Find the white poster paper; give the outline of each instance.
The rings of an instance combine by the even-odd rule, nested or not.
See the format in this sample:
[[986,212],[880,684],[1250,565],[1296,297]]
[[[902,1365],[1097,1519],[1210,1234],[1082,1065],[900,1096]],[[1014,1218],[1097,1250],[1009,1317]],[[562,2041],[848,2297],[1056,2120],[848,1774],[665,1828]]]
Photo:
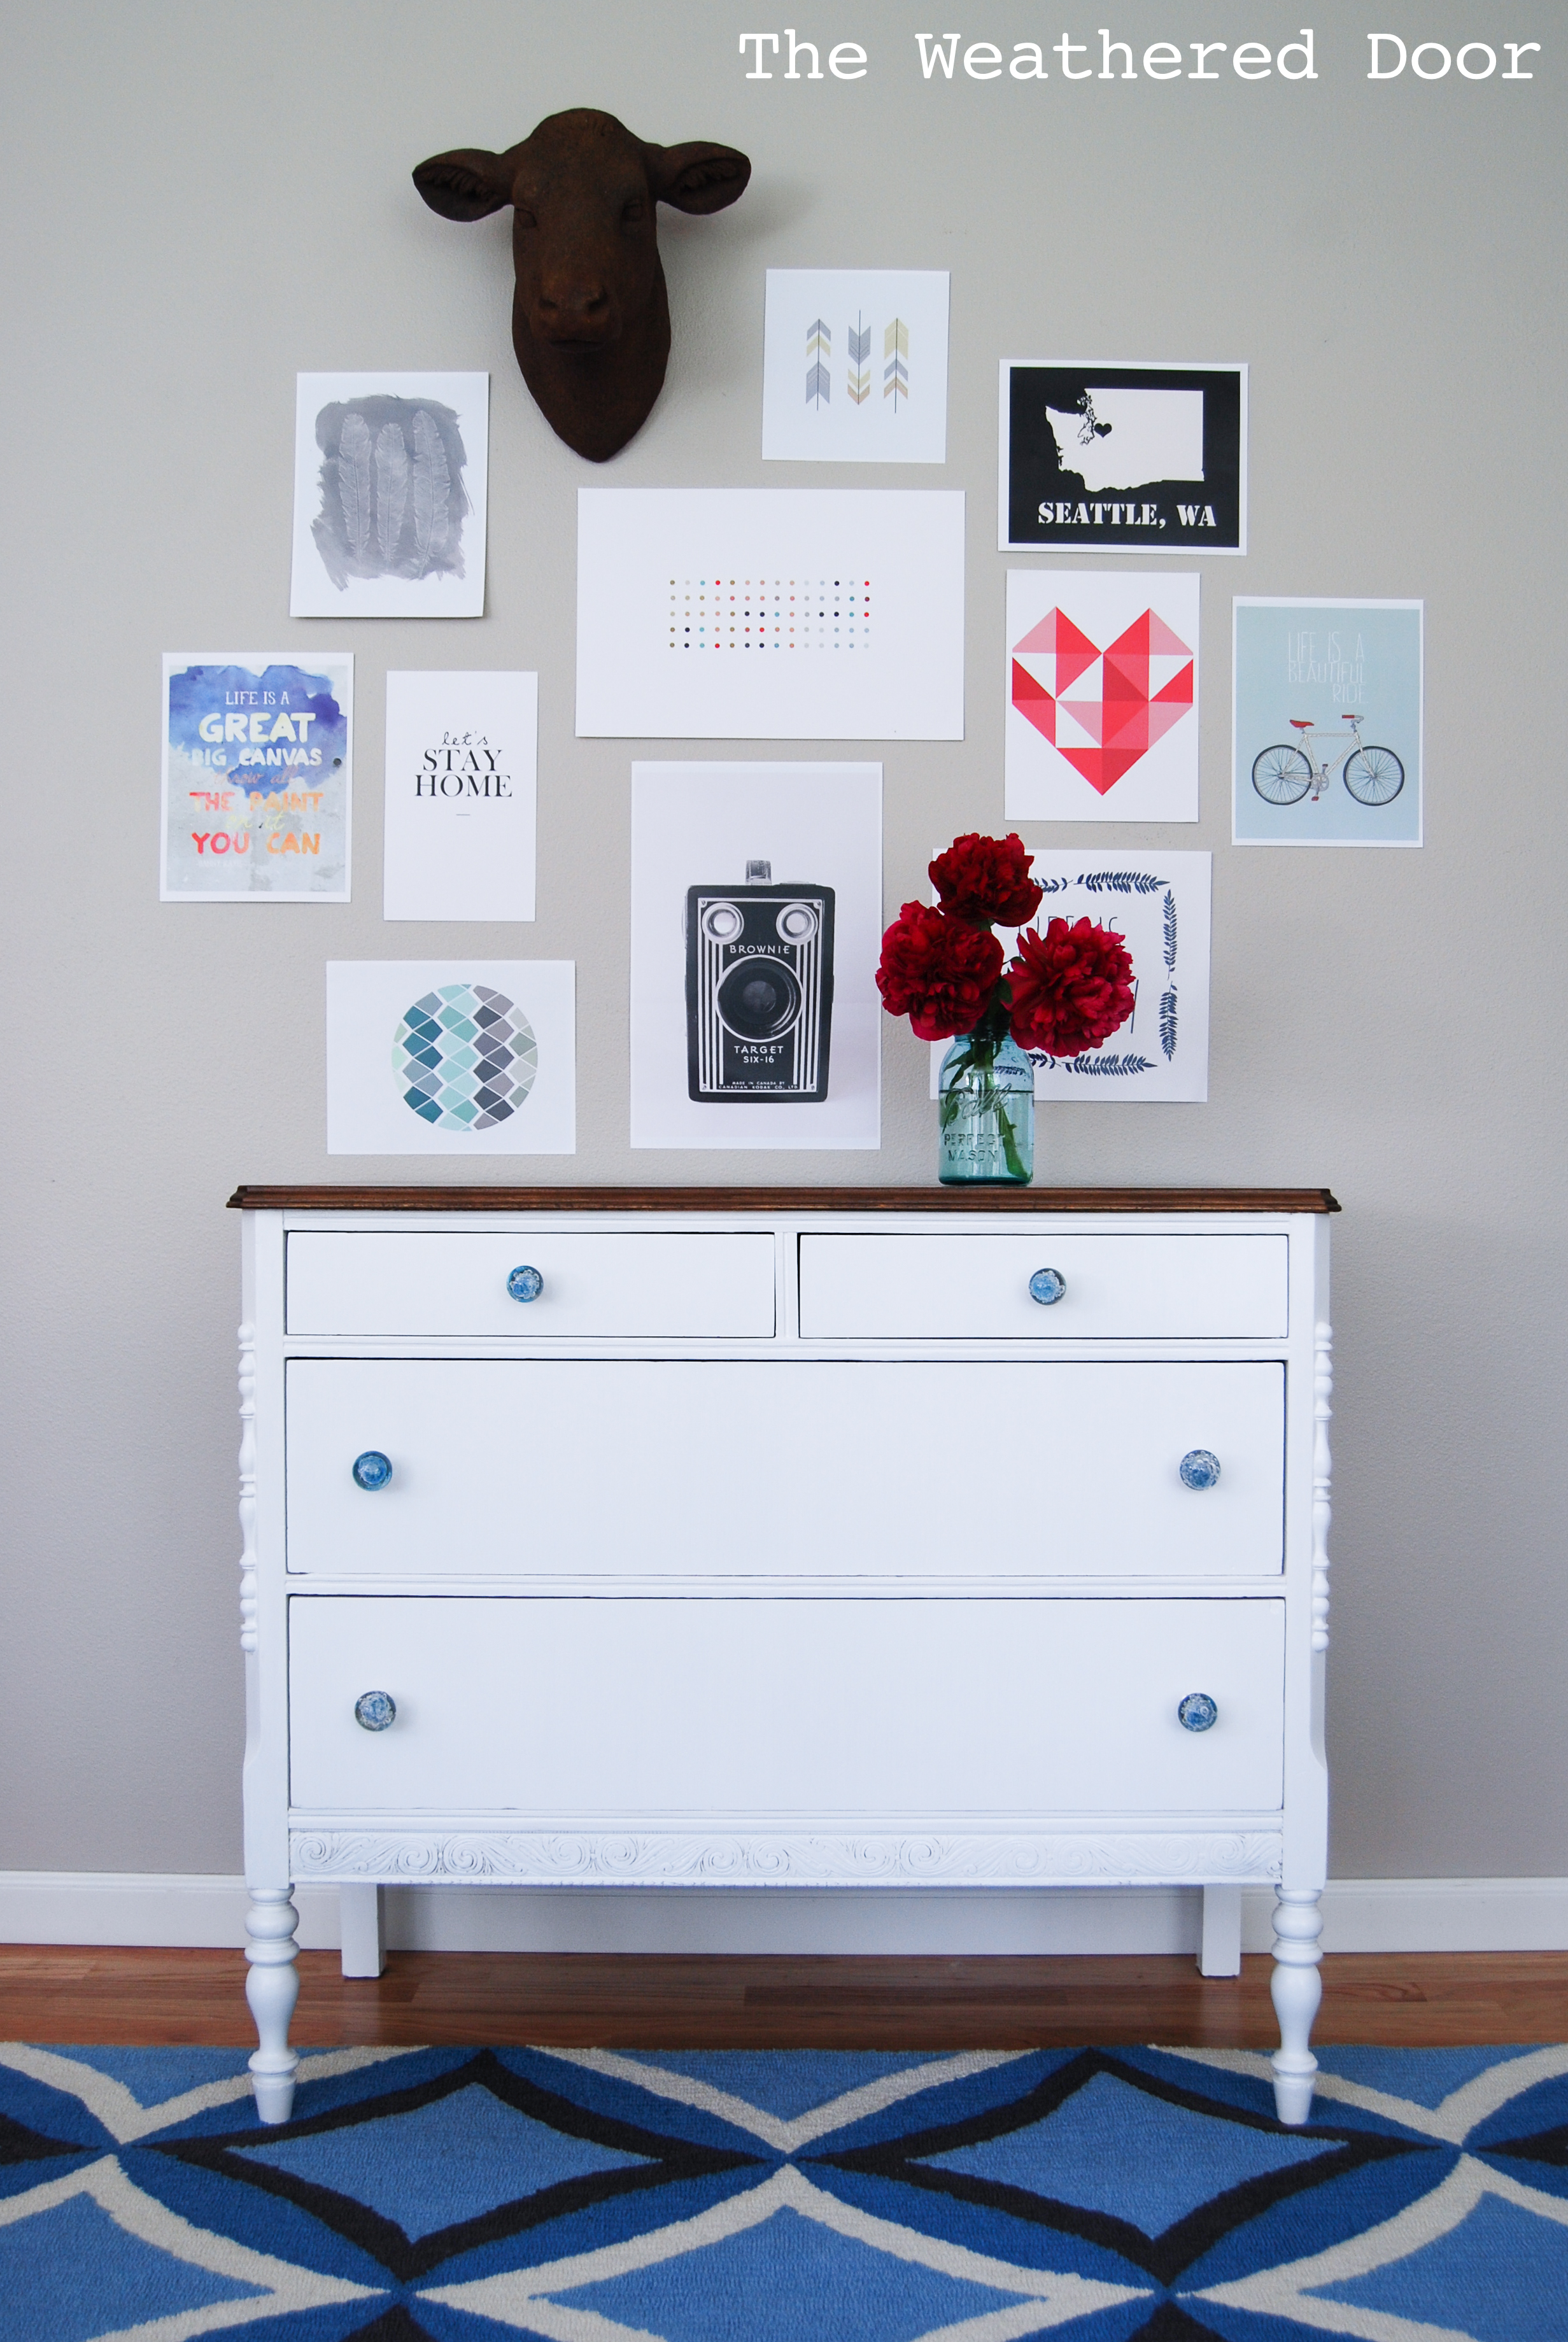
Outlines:
[[537,676],[534,673],[487,671],[392,672],[386,677],[384,917],[389,920],[520,921],[534,917]]
[[[1073,923],[1085,917],[1121,935],[1132,959],[1135,1005],[1131,1018],[1099,1048],[1063,1060],[1033,1050],[1036,1098],[1084,1101],[1203,1101],[1207,1099],[1212,856],[1206,852],[1116,855],[1034,851],[1031,875],[1046,891],[1032,926],[1044,936],[1053,917]],[[949,1043],[932,1045],[931,1096],[937,1096],[937,1073]],[[1015,931],[995,930],[1009,961],[1016,955]]]
[[345,902],[350,900],[353,702],[353,657],[343,652],[303,652],[165,654],[161,814],[161,898],[166,902]]
[[1005,720],[1005,809],[1008,818],[1093,821],[1194,822],[1199,818],[1198,575],[1192,573],[1010,570],[1007,575],[1007,706]]
[[882,935],[880,765],[711,763],[634,765],[631,1010],[632,1146],[644,1147],[874,1149],[880,1145],[880,998],[874,983]]
[[297,375],[291,615],[297,616],[480,616],[484,608],[487,477],[488,374],[409,372],[393,373],[313,373]]
[[754,739],[960,739],[964,729],[964,494],[950,491],[581,489],[579,495],[576,732],[581,736]]
[[764,459],[939,464],[945,462],[949,279],[946,271],[820,269],[769,269],[766,274],[763,425]]
[[327,1152],[335,1155],[493,1155],[574,1153],[574,964],[569,961],[427,960],[327,963]]

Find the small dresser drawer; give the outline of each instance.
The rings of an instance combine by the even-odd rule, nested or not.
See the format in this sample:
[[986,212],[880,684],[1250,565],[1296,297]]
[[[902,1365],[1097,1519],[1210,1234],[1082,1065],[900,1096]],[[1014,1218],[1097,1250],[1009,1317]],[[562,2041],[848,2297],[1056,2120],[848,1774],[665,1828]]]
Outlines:
[[[1277,1811],[1282,1802],[1284,1604],[1280,1600],[794,1601],[295,1596],[290,1603],[291,1803],[315,1812],[507,1810],[570,1827],[703,1816],[878,1817]],[[1213,1706],[1206,1730],[1184,1727],[1178,1711],[1193,1694]]]
[[[1283,1535],[1284,1371],[1279,1361],[962,1360],[925,1356],[877,1362],[841,1358],[292,1359],[286,1368],[288,1570],[304,1576],[408,1576],[953,1578],[1278,1576]],[[982,1494],[977,1507],[952,1500],[972,1470]]]
[[286,1329],[293,1335],[425,1338],[768,1338],[775,1332],[774,1244],[771,1232],[558,1231],[544,1226],[518,1234],[486,1232],[293,1232],[287,1241]]
[[1283,1235],[1098,1234],[934,1229],[928,1233],[804,1234],[799,1239],[801,1335],[806,1339],[1274,1338],[1288,1333],[1287,1239]]

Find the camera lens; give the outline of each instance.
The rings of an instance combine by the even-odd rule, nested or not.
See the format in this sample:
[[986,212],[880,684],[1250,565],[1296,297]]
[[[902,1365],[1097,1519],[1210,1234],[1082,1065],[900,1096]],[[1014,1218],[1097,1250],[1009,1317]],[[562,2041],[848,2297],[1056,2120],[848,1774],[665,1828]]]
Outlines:
[[785,904],[777,915],[776,926],[780,937],[788,945],[798,946],[809,940],[816,932],[818,922],[816,911],[809,903],[796,901]]
[[707,904],[703,910],[701,923],[704,934],[711,940],[722,944],[732,942],[740,935],[744,925],[743,915],[733,903],[719,901]]
[[802,1003],[801,988],[792,971],[781,962],[763,956],[739,960],[730,968],[717,988],[716,1004],[724,1026],[740,1038],[754,1041],[771,1041],[787,1031],[799,1017]]

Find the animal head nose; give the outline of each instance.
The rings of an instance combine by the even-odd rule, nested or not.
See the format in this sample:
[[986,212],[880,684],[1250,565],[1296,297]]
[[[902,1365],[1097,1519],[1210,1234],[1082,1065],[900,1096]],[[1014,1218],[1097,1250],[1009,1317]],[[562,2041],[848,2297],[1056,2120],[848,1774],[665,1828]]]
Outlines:
[[574,283],[541,285],[538,299],[539,327],[550,340],[594,342],[611,338],[615,329],[615,318],[608,290],[601,281],[587,280]]

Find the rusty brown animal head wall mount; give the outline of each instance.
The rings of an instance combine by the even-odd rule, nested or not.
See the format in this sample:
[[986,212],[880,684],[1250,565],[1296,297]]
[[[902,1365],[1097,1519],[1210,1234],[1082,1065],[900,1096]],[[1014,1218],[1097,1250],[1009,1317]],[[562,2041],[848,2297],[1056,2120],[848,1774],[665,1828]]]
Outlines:
[[716,212],[737,200],[751,176],[749,158],[730,147],[696,141],[667,149],[641,142],[610,114],[576,108],[548,117],[524,140],[504,153],[457,149],[421,163],[412,175],[424,202],[446,218],[472,222],[512,205],[515,278],[512,338],[523,375],[534,398],[557,435],[584,457],[601,463],[620,451],[644,422],[663,385],[670,344],[670,309],[657,242],[656,205],[662,201],[692,215]]

